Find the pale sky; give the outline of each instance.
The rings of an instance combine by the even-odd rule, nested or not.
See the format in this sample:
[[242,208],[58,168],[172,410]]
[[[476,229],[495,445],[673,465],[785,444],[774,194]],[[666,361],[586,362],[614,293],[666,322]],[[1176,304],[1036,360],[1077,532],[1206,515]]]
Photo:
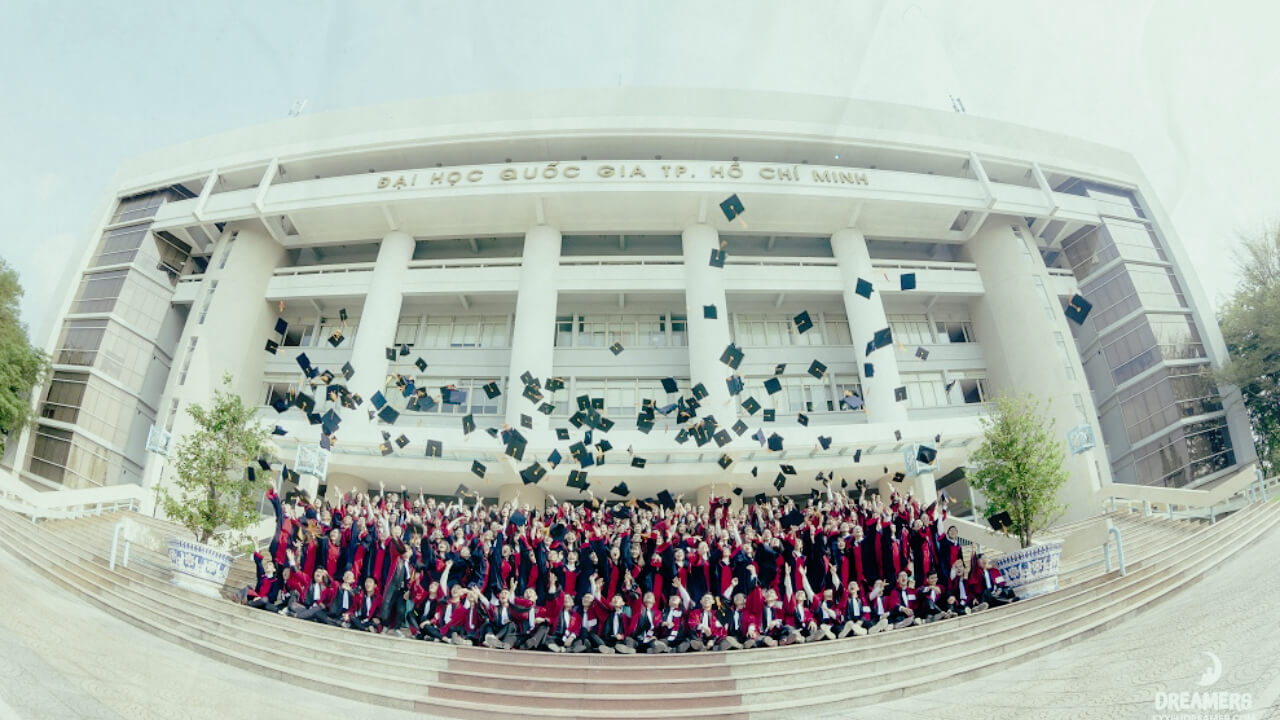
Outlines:
[[829,94],[949,109],[948,95],[959,95],[970,114],[1025,124],[1125,148],[1137,156],[1170,214],[1210,301],[1220,302],[1236,283],[1232,249],[1240,235],[1257,235],[1280,217],[1280,145],[1274,128],[1280,116],[1280,67],[1273,34],[1280,25],[1280,3],[1258,1],[1108,0],[1044,1],[868,0],[687,0],[611,3],[594,0],[308,3],[226,0],[210,3],[7,0],[0,7],[0,176],[2,180],[0,255],[19,270],[26,288],[22,315],[39,342],[53,319],[67,258],[79,252],[107,183],[123,159],[158,147],[284,117],[295,99],[308,99],[307,113],[437,95],[516,89],[646,86],[722,87]]

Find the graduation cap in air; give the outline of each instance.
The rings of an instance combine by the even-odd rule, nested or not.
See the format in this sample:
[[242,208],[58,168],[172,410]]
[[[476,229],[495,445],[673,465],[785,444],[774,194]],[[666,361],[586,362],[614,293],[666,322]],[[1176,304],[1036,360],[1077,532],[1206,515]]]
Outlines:
[[682,428],[676,433],[675,439],[678,444],[684,444],[689,439],[689,434],[687,429]]
[[769,377],[764,382],[764,387],[769,395],[773,395],[781,391],[781,384],[777,377]]
[[902,439],[902,434],[900,430],[896,429],[895,430],[894,432],[895,440],[900,442]]
[[282,318],[277,318],[274,327],[274,331],[276,334],[283,335],[287,332],[288,324],[286,320]]
[[381,409],[386,405],[386,401],[385,397],[381,391],[376,391],[371,397],[371,401],[375,409]]
[[794,466],[787,464],[780,464],[779,468],[782,473],[786,475],[796,475],[797,473],[796,469]]
[[893,477],[891,479],[893,482],[900,483],[905,479],[905,474],[899,471],[894,473]]
[[734,487],[732,490],[733,495],[741,497],[743,495],[744,489],[741,487]]
[[798,413],[797,420],[801,426],[807,426],[809,423],[809,419],[807,415],[803,413]]
[[381,433],[382,438],[386,441],[390,441],[391,437],[390,432],[386,430],[382,430]]
[[323,383],[327,385],[332,382],[335,376],[331,371],[325,370],[320,374],[319,378]]
[[862,278],[858,278],[855,287],[855,293],[860,296],[869,299],[873,290],[872,284],[868,281]]
[[637,428],[641,433],[649,434],[652,430],[654,426],[653,416],[642,413],[637,418]]
[[731,438],[726,430],[721,429],[714,434],[713,437],[718,447],[723,447],[731,442]]
[[723,200],[720,204],[720,208],[727,220],[731,221],[745,212],[744,205],[736,193]]
[[544,396],[536,385],[525,385],[522,395],[525,399],[535,403],[541,402],[544,398]]
[[499,436],[499,432],[498,428],[492,427],[488,427],[490,428],[486,428],[486,432],[492,437],[496,438]]
[[311,395],[304,393],[299,393],[294,400],[294,404],[309,415],[314,413],[315,405],[315,400]]
[[703,315],[704,319],[718,319],[717,307],[713,304],[711,305],[704,305],[703,310]]
[[804,524],[804,517],[801,511],[797,508],[794,508],[782,517],[782,525],[786,530]]
[[442,402],[446,404],[465,404],[467,399],[467,391],[455,388],[445,387],[441,387]]
[[757,493],[753,498],[754,502],[758,505],[762,505],[767,504],[768,500],[767,496],[763,493]]
[[570,436],[569,430],[566,428],[556,428],[556,435],[558,440],[568,440]]
[[929,355],[929,351],[923,347],[918,347],[915,353],[915,357],[923,361],[927,360]]
[[734,369],[738,369],[744,357],[744,352],[736,344],[730,343],[725,349],[720,357],[720,362]]
[[617,356],[623,352],[624,348],[620,342],[614,342],[609,348],[613,355]]
[[709,266],[723,269],[725,263],[726,255],[725,251],[714,247],[710,252]]
[[278,436],[282,436],[287,435],[287,431],[280,425],[276,425],[272,431],[272,435]]
[[822,380],[827,370],[827,366],[816,359],[813,360],[808,369],[808,374],[816,378]]
[[395,441],[398,448],[403,449],[410,443],[410,441],[406,434],[401,434]]
[[563,378],[557,377],[552,377],[547,379],[546,386],[546,390],[550,392],[555,392],[563,389],[565,385]]
[[675,500],[668,490],[664,489],[658,493],[657,498],[660,505],[669,510],[673,510],[675,507]]
[[394,362],[397,357],[397,347],[385,347],[384,352],[385,358],[390,362]]
[[692,389],[692,393],[695,398],[700,400],[708,397],[709,393],[704,384],[702,383],[697,383]]
[[290,405],[285,399],[276,394],[273,394],[270,404],[278,413],[284,413],[289,409]]
[[255,468],[252,466],[246,466],[246,475],[249,482],[255,482],[257,478]]
[[355,373],[355,370],[353,366],[350,362],[345,362],[341,368],[341,373],[345,380],[351,380]]
[[894,389],[895,401],[900,402],[907,400],[907,389],[904,385]]
[[442,442],[438,440],[428,440],[426,444],[425,457],[441,457],[442,453]]
[[856,410],[862,407],[863,403],[862,399],[858,394],[847,390],[841,401],[841,405],[851,410]]
[[889,326],[875,332],[873,339],[873,343],[875,350],[892,344],[892,330]]
[[497,382],[491,381],[483,386],[483,390],[488,399],[493,399],[501,395],[501,391],[498,386]]
[[1012,519],[1009,512],[1005,511],[987,517],[987,520],[994,531],[1001,531],[1012,526]]
[[767,447],[771,451],[781,451],[783,448],[783,438],[775,432],[768,437]]
[[386,405],[377,413],[380,420],[388,424],[395,424],[399,416],[399,412],[394,409],[390,405]]
[[558,449],[553,449],[546,461],[554,468],[561,462],[563,458]]
[[533,464],[521,471],[520,475],[523,483],[527,485],[530,484],[537,484],[546,474],[546,469],[540,463],[534,462]]
[[775,478],[773,482],[773,486],[777,491],[781,491],[785,487],[786,483],[786,478],[784,474],[780,472]]
[[549,416],[554,412],[555,406],[547,403],[543,403],[537,408],[540,413]]
[[917,451],[916,458],[918,462],[927,465],[932,465],[936,458],[937,452],[935,448],[925,445],[920,445]]
[[620,482],[617,486],[613,487],[610,492],[623,497],[629,496],[630,492],[625,482]]
[[578,470],[571,470],[568,477],[567,486],[578,490],[582,492],[588,489],[587,472]]
[[808,311],[802,311],[792,319],[798,333],[802,334],[813,328],[813,323]]
[[854,463],[860,462],[862,451],[860,448],[855,450],[854,456]]
[[399,347],[399,356],[404,357],[408,356],[410,353],[410,349],[408,344],[401,344]]
[[774,375],[782,375],[785,371],[787,364],[785,363],[781,363],[775,365],[774,371]]
[[818,442],[822,450],[829,450],[832,443],[832,438],[829,436],[818,436]]
[[1078,294],[1073,294],[1068,303],[1065,309],[1065,314],[1068,319],[1074,322],[1078,325],[1082,325],[1092,309],[1092,304],[1082,296]]
[[277,352],[279,345],[279,343],[273,340],[268,339],[266,342],[265,349],[268,353],[275,355]]
[[723,469],[728,469],[730,465],[734,462],[730,456],[726,454],[722,454],[716,463]]
[[336,348],[341,345],[345,338],[341,330],[335,330],[328,338],[327,340],[331,346]]
[[737,420],[731,428],[735,433],[739,437],[743,435],[748,429],[747,424],[741,420]]
[[743,408],[747,411],[749,415],[753,415],[760,410],[760,405],[754,397],[748,397],[742,404]]
[[381,455],[385,456],[391,454],[393,450],[391,443],[384,441],[378,445],[379,450]]
[[296,356],[295,360],[299,367],[305,372],[309,370],[312,366],[308,357],[305,353],[301,353]]
[[647,460],[641,457],[633,457],[630,463],[631,467],[634,467],[638,469],[642,469],[645,467]]
[[523,527],[527,522],[527,518],[521,510],[515,510],[510,517],[510,522],[517,527]]
[[607,452],[613,449],[612,444],[606,439],[601,439],[599,443],[596,444],[597,449],[601,452]]
[[323,414],[322,419],[325,434],[332,434],[336,432],[341,423],[341,418],[332,408]]
[[520,425],[527,429],[533,429],[533,420],[531,416],[522,413],[520,416]]
[[661,380],[661,384],[664,391],[669,394],[678,392],[678,386],[676,380],[670,376]]
[[762,418],[764,422],[774,422],[776,418],[776,410],[772,408],[763,410],[763,416]]
[[472,414],[468,414],[461,419],[464,435],[468,435],[476,429],[476,425]]
[[517,439],[513,439],[508,442],[504,449],[504,454],[518,460],[522,460],[527,446],[527,442],[522,436]]
[[902,291],[907,291],[916,289],[916,274],[913,272],[909,273],[902,273],[900,276],[900,287]]

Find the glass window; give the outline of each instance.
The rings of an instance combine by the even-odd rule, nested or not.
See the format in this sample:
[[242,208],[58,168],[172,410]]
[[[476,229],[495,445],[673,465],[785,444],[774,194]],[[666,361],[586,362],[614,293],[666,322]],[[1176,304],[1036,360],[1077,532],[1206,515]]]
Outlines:
[[424,347],[433,348],[442,348],[449,347],[453,328],[453,318],[449,317],[429,316],[421,343]]
[[572,347],[573,343],[573,332],[574,316],[568,315],[556,317],[556,326],[555,347]]
[[223,248],[219,259],[218,266],[219,270],[225,268],[226,264],[231,253],[232,248],[237,238],[237,233],[233,233],[228,239]]
[[289,322],[286,332],[283,339],[282,345],[288,347],[303,347],[310,346],[315,327],[314,321],[310,320],[295,320]]
[[827,344],[832,345],[848,345],[852,344],[851,333],[847,317],[842,314],[837,314],[829,313],[824,315],[824,323],[826,328],[827,340]]
[[965,378],[957,381],[961,396],[963,400],[964,404],[976,404],[986,402],[988,398],[984,380],[980,378],[975,378],[971,379]]
[[218,280],[212,280],[209,287],[204,296],[198,322],[198,324],[204,324],[210,307],[213,296],[218,286]]
[[893,339],[898,343],[908,346],[934,344],[933,338],[927,316],[923,314],[910,314],[908,315],[888,315],[887,318],[892,330]]
[[509,347],[508,320],[508,315],[498,315],[481,317],[480,338],[481,347],[492,348]]
[[1135,451],[1137,473],[1141,484],[1174,487],[1180,487],[1235,464],[1234,453],[1225,418],[1217,418],[1208,421],[1193,423],[1177,428],[1169,434]]
[[123,469],[123,464],[120,456],[72,432],[40,424],[35,431],[32,454],[29,468],[32,473],[72,488],[99,486],[118,481]]
[[674,314],[670,316],[671,328],[670,338],[672,346],[685,346],[687,343],[687,316],[682,314]]
[[1207,366],[1200,366],[1166,368],[1156,375],[1124,393],[1119,401],[1130,442],[1137,442],[1176,423],[1183,418],[1220,411],[1223,407],[1222,400],[1209,374]]
[[608,335],[608,323],[606,319],[599,317],[584,316],[579,319],[577,346],[582,347],[606,347],[609,343],[605,342]]
[[198,341],[198,337],[192,336],[189,341],[189,344],[183,362],[179,377],[179,386],[184,385],[193,357]]
[[41,413],[42,417],[75,424],[84,394],[89,374],[55,371],[46,393],[46,397]]
[[78,295],[78,299],[73,311],[75,313],[106,313],[112,310],[128,275],[128,271],[123,269],[99,273],[88,273],[83,276]]
[[115,229],[106,232],[98,254],[90,266],[94,267],[132,262],[148,231],[149,225],[142,225]]
[[1104,343],[1103,352],[1117,384],[1124,382],[1148,369],[1164,359],[1179,359],[1204,357],[1204,350],[1197,332],[1190,317],[1185,315],[1150,314],[1136,318],[1115,330],[1114,338]]
[[419,326],[417,318],[401,318],[397,326],[395,334],[394,345],[407,345],[412,347],[416,344]]
[[107,320],[103,319],[96,320],[71,320],[66,323],[57,361],[62,364],[92,366],[106,332]]
[[947,343],[967,343],[976,342],[976,337],[973,331],[971,322],[965,321],[940,321],[935,323],[935,328],[939,340],[945,338]]
[[637,319],[637,344],[652,347],[662,347],[666,346],[665,316],[658,316],[654,317],[641,317]]
[[165,192],[151,192],[131,197],[120,199],[110,224],[130,221],[153,217],[165,198]]
[[907,399],[908,407],[919,408],[938,407],[947,405],[943,376],[941,372],[927,372],[925,373],[901,373],[901,381],[907,390]]

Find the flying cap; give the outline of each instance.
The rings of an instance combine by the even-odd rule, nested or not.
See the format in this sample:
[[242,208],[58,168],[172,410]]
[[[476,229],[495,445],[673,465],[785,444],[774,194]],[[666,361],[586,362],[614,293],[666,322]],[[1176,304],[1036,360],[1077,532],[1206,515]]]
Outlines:
[[820,380],[823,379],[827,370],[827,366],[819,361],[815,359],[811,363],[808,369],[808,374]]
[[749,415],[753,415],[760,410],[761,407],[758,401],[753,397],[748,397],[742,404],[743,408],[747,411]]
[[794,324],[798,333],[802,334],[813,328],[813,323],[808,311],[802,311],[793,318]]
[[868,281],[862,278],[857,278],[855,289],[856,294],[865,298],[869,299],[873,290],[872,284]]
[[1078,294],[1073,294],[1068,303],[1065,309],[1066,317],[1078,325],[1082,325],[1092,309],[1092,304],[1082,296]]
[[717,307],[713,304],[711,305],[704,305],[703,310],[703,315],[704,319],[718,319]]
[[902,291],[907,291],[916,289],[916,274],[913,272],[909,273],[902,273],[900,276],[900,287]]
[[723,200],[720,204],[720,208],[727,220],[731,221],[745,212],[744,205],[736,193]]
[[442,442],[438,440],[428,440],[426,444],[425,457],[441,457],[442,453]]

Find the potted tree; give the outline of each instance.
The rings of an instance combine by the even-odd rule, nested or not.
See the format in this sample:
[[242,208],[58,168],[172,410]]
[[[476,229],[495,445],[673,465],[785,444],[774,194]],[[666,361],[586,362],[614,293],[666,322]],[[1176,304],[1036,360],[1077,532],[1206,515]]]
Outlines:
[[997,398],[990,416],[983,419],[983,441],[970,458],[969,483],[981,493],[980,509],[988,518],[1007,515],[1004,531],[1018,538],[1021,550],[1001,555],[995,563],[1019,597],[1028,597],[1057,589],[1057,579],[1062,547],[1060,539],[1035,544],[1033,537],[1059,519],[1066,508],[1057,501],[1057,493],[1070,477],[1065,467],[1065,452],[1054,431],[1055,422],[1041,414],[1039,402],[1028,396]]
[[172,452],[175,477],[172,483],[158,488],[158,498],[165,514],[192,533],[194,541],[176,537],[169,540],[168,552],[174,571],[173,583],[191,590],[216,597],[224,584],[233,559],[228,550],[252,540],[243,532],[259,520],[258,498],[262,491],[249,478],[247,468],[259,458],[273,454],[270,431],[256,419],[256,410],[245,404],[239,395],[230,389],[232,378],[227,373],[223,378],[223,389],[216,389],[211,407],[193,403],[186,409],[194,424],[193,431],[183,436]]

